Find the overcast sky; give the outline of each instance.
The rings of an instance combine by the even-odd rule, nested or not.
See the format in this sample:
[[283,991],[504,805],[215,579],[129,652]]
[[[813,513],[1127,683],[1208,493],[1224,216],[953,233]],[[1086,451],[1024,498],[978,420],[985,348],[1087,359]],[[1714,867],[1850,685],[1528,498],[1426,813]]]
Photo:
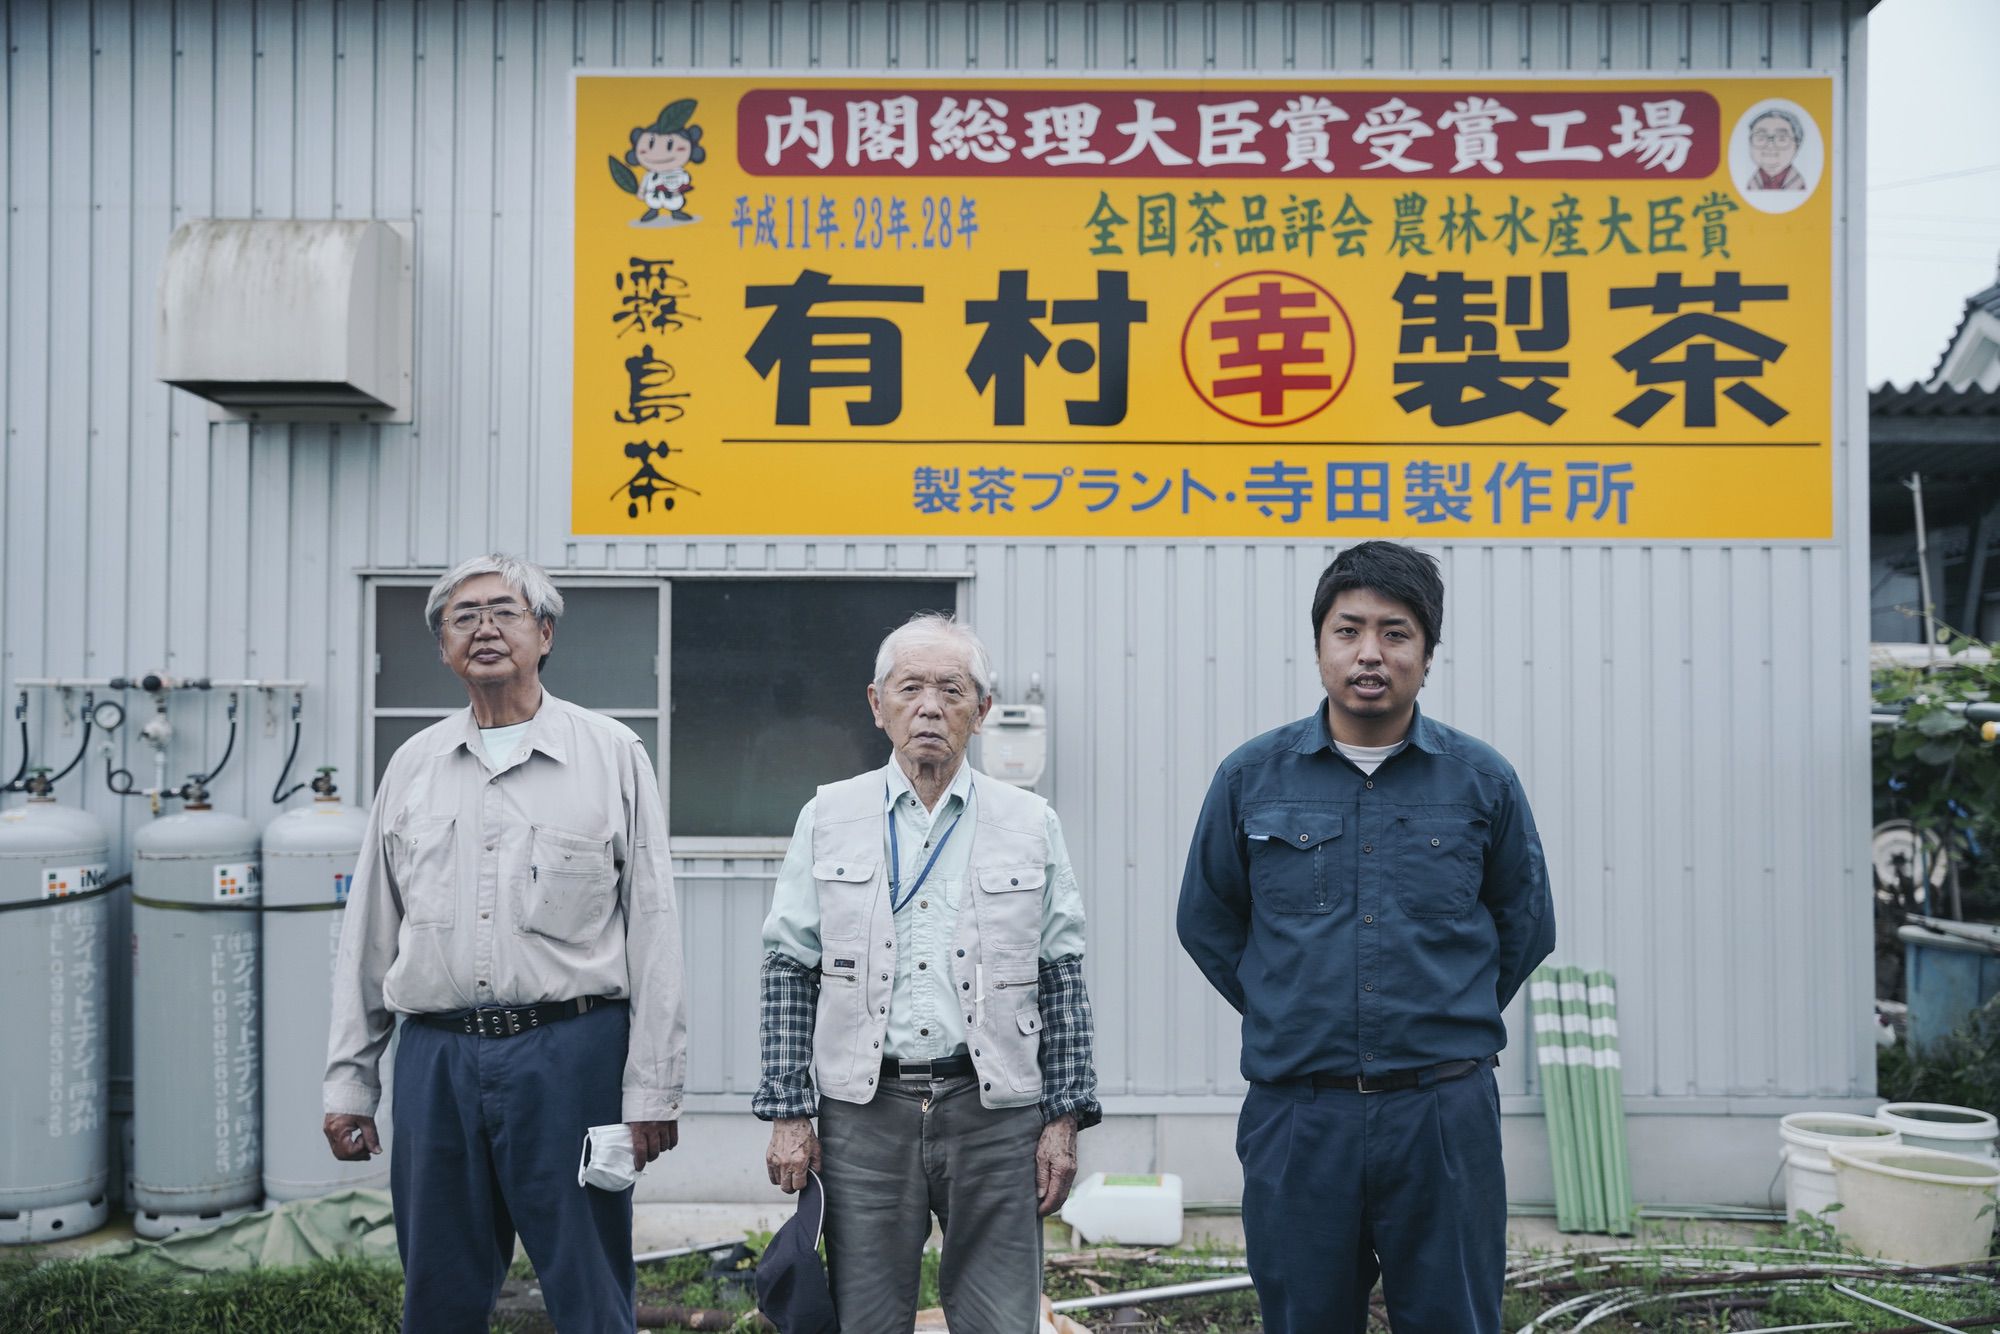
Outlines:
[[1869,384],[1927,379],[1955,326],[1967,296],[1993,283],[2000,258],[2000,0],[1884,0],[1869,17],[1867,300]]

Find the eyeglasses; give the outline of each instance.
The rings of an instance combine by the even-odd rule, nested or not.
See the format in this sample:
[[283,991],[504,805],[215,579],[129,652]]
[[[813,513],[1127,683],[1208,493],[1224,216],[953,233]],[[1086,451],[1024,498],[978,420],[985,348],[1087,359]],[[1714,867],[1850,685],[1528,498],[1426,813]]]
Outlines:
[[445,623],[455,634],[468,635],[474,632],[484,617],[490,617],[496,628],[504,633],[512,630],[529,618],[529,613],[521,608],[503,605],[462,610],[448,617]]
[[1788,145],[1796,142],[1795,137],[1788,131],[1776,132],[1755,132],[1750,137],[1752,144],[1758,146],[1767,146]]

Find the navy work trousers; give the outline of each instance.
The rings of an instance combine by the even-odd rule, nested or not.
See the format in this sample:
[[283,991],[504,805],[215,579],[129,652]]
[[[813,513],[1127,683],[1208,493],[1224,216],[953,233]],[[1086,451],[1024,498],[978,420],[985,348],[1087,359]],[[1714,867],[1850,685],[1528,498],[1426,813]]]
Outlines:
[[397,1239],[405,1273],[404,1334],[484,1334],[514,1252],[517,1228],[533,1266],[550,1316],[560,1334],[630,1334],[635,1324],[635,1268],[631,1246],[632,1192],[611,1193],[577,1184],[576,1171],[588,1127],[621,1120],[621,1082],[629,1031],[629,1012],[624,1004],[607,1004],[516,1037],[486,1038],[405,1022],[395,1064],[394,1133],[391,1181]]
[[1251,1084],[1239,1119],[1238,1150],[1245,1177],[1243,1216],[1250,1270],[1258,1293],[1265,1334],[1364,1334],[1371,1290],[1381,1276],[1391,1326],[1399,1334],[1499,1334],[1504,1271],[1506,1214],[1497,1086],[1490,1066],[1460,1078],[1413,1089],[1374,1093],[1299,1085]]

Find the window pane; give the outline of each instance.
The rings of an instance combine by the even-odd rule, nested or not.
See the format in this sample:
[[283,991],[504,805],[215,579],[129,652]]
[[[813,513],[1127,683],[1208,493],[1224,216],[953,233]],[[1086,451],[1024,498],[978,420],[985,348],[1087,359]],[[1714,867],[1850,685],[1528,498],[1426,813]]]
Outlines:
[[384,586],[377,588],[377,650],[381,664],[376,683],[376,706],[388,708],[415,707],[457,708],[466,704],[465,687],[439,659],[438,647],[425,622],[423,608],[429,589],[420,587]]
[[[595,709],[657,708],[658,586],[644,582],[631,587],[563,588],[565,608],[543,682],[558,697]],[[383,586],[377,590],[377,647],[382,667],[375,686],[378,707],[461,707],[466,703],[465,687],[439,659],[438,648],[422,616],[427,588]]]
[[376,719],[374,725],[374,772],[371,792],[379,786],[382,776],[395,752],[403,743],[420,731],[439,720],[434,717],[390,717]]
[[658,772],[658,720],[654,718],[623,717],[618,719],[630,728],[638,735],[645,747],[648,757],[653,763],[655,772]]
[[621,708],[656,709],[660,703],[657,676],[659,591],[657,584],[645,583],[630,587],[594,587],[564,588],[565,611],[556,628],[554,645],[542,679],[549,690],[559,697],[590,708],[614,712]]
[[888,741],[873,723],[865,697],[879,640],[917,610],[953,610],[957,589],[952,581],[729,581],[676,581],[672,594],[672,713],[670,770],[672,833],[687,836],[782,836],[790,834],[800,808],[820,784],[846,778],[886,761]]

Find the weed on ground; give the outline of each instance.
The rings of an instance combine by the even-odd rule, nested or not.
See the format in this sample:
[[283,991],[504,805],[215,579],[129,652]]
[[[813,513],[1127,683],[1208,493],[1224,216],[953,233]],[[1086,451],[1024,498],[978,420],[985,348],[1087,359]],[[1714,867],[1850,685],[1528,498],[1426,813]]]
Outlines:
[[[1747,1330],[1812,1327],[1878,1334],[1936,1328],[1919,1322],[2000,1331],[2000,1259],[1940,1270],[1897,1272],[1843,1252],[1831,1228],[1822,1223],[1790,1229],[1763,1245],[1722,1245],[1655,1238],[1602,1250],[1511,1252],[1502,1328],[1557,1333],[1586,1328],[1600,1334],[1733,1334]],[[393,1334],[400,1324],[402,1283],[396,1267],[347,1261],[293,1270],[260,1270],[208,1277],[152,1275],[103,1260],[39,1260],[30,1252],[0,1256],[0,1332],[26,1334]],[[757,1330],[751,1274],[767,1235],[730,1250],[687,1255],[639,1267],[642,1325],[671,1328],[666,1317],[700,1319],[699,1329]],[[1099,1248],[1047,1253],[1046,1290],[1054,1300],[1118,1294],[1243,1274],[1240,1252],[1224,1249]],[[1255,1294],[1244,1289],[1076,1312],[1077,1319],[1104,1334],[1261,1334]],[[493,1325],[498,1334],[544,1334],[551,1329],[526,1260],[513,1266]],[[925,1253],[921,1304],[936,1306],[938,1255]],[[1369,1334],[1388,1334],[1379,1288],[1372,1302]],[[1835,1282],[1909,1315],[1882,1310],[1834,1289]]]

